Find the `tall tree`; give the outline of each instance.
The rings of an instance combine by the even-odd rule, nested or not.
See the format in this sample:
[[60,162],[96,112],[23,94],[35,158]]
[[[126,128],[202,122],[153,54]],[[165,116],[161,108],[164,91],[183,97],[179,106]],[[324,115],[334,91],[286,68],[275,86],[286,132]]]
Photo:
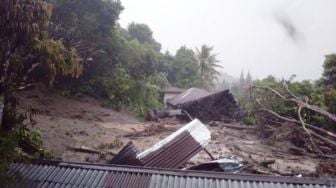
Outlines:
[[239,82],[239,87],[241,91],[243,89],[245,84],[245,80],[244,71],[242,70],[240,75]]
[[252,78],[252,77],[249,71],[248,71],[245,82],[246,86],[249,87],[251,86],[253,81]]
[[214,86],[214,80],[216,77],[216,75],[221,74],[215,69],[218,68],[224,68],[218,64],[216,64],[220,61],[217,59],[217,54],[212,54],[213,47],[207,46],[208,45],[203,45],[202,44],[201,49],[196,48],[197,54],[196,52],[196,57],[200,66],[201,86],[207,89],[212,89]]
[[188,48],[184,46],[181,46],[177,51],[175,55],[174,60],[171,66],[171,70],[168,73],[168,80],[169,80],[171,84],[184,88],[187,88],[192,87],[198,85],[199,75],[199,66],[195,57],[195,54],[193,50]]
[[109,66],[114,65],[118,63],[118,55],[120,46],[116,44],[115,29],[119,15],[123,9],[119,0],[106,1],[102,0],[49,0],[54,6],[54,11],[51,19],[51,23],[49,30],[53,38],[61,40],[65,45],[75,49],[80,57],[80,62],[84,67],[84,73],[83,77],[84,81],[92,79],[93,75]]

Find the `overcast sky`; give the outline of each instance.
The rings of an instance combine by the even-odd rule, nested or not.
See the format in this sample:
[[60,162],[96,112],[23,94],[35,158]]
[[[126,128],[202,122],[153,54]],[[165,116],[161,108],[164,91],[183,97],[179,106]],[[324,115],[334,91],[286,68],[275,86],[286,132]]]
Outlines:
[[169,50],[173,55],[182,44],[194,49],[204,44],[214,46],[214,50],[224,68],[223,71],[234,76],[238,77],[242,69],[247,73],[248,69],[254,77],[262,78],[270,74],[280,77],[288,78],[291,74],[296,74],[299,79],[316,79],[320,77],[325,54],[336,52],[336,0],[121,0],[125,8],[120,17],[121,26],[126,27],[131,21],[148,24],[153,31],[155,39],[162,44],[162,52]]

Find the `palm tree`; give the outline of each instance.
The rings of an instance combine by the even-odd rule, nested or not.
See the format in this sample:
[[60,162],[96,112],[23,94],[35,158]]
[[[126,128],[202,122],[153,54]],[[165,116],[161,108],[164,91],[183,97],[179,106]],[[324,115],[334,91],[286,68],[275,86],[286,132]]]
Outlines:
[[217,54],[211,54],[212,49],[214,48],[206,45],[202,45],[201,49],[196,48],[197,54],[196,52],[196,57],[200,66],[201,86],[207,89],[210,89],[214,87],[214,83],[212,82],[216,79],[216,75],[217,75],[221,73],[216,70],[216,68],[224,68],[218,64],[216,64],[220,61],[217,59]]

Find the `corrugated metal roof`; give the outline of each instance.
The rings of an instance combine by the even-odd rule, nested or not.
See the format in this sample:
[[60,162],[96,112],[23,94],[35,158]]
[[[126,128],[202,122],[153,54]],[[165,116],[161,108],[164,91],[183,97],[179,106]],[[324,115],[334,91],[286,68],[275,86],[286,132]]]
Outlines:
[[171,99],[170,99],[166,102],[171,105],[176,106],[180,104],[182,104],[191,101],[199,99],[206,96],[210,95],[210,92],[207,91],[203,89],[197,88],[191,88],[177,95]]
[[[21,179],[17,178],[15,182],[15,187],[102,187],[125,188],[269,188],[267,187],[276,188],[336,188],[336,179],[299,178],[293,177],[283,177],[239,174],[235,174],[212,172],[206,172],[182,170],[162,169],[158,169],[139,167],[108,165],[97,165],[81,163],[72,163],[49,161],[39,161],[29,164],[15,163],[11,165],[9,174],[20,173]],[[3,186],[8,186],[8,184]]]
[[199,152],[210,142],[211,138],[210,131],[206,128],[204,124],[197,119],[194,120],[170,135],[166,138],[157,143],[150,148],[144,151],[137,156],[144,166],[152,167],[171,168],[178,168]]

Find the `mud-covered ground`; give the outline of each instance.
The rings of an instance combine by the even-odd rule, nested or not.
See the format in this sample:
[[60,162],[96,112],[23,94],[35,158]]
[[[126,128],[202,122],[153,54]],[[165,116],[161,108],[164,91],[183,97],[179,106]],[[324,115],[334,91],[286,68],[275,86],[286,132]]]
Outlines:
[[[124,145],[131,141],[142,151],[154,144],[185,124],[185,122],[180,122],[173,118],[162,120],[158,123],[149,122],[145,123],[139,121],[132,114],[125,112],[116,112],[115,110],[101,107],[100,102],[90,97],[86,96],[74,99],[64,97],[54,94],[52,95],[35,91],[25,91],[18,94],[20,101],[21,111],[32,107],[39,112],[33,119],[37,122],[31,128],[39,131],[40,129],[45,148],[52,151],[55,155],[65,161],[105,163],[112,158],[112,155],[106,155],[102,157],[101,155],[77,152],[70,149],[82,146],[100,151],[117,153]],[[240,130],[222,127],[223,126],[207,126],[212,134],[212,140],[207,148],[215,158],[220,158],[227,157],[236,159],[240,161],[246,161],[258,163],[267,160],[275,160],[275,163],[270,165],[271,169],[282,174],[301,174],[304,176],[331,176],[328,173],[318,168],[321,161],[327,164],[331,162],[320,159],[307,156],[299,156],[291,155],[286,151],[290,144],[287,140],[276,141],[261,139],[257,131],[253,130]],[[210,158],[203,150],[189,161],[187,165],[191,165],[211,160]]]

